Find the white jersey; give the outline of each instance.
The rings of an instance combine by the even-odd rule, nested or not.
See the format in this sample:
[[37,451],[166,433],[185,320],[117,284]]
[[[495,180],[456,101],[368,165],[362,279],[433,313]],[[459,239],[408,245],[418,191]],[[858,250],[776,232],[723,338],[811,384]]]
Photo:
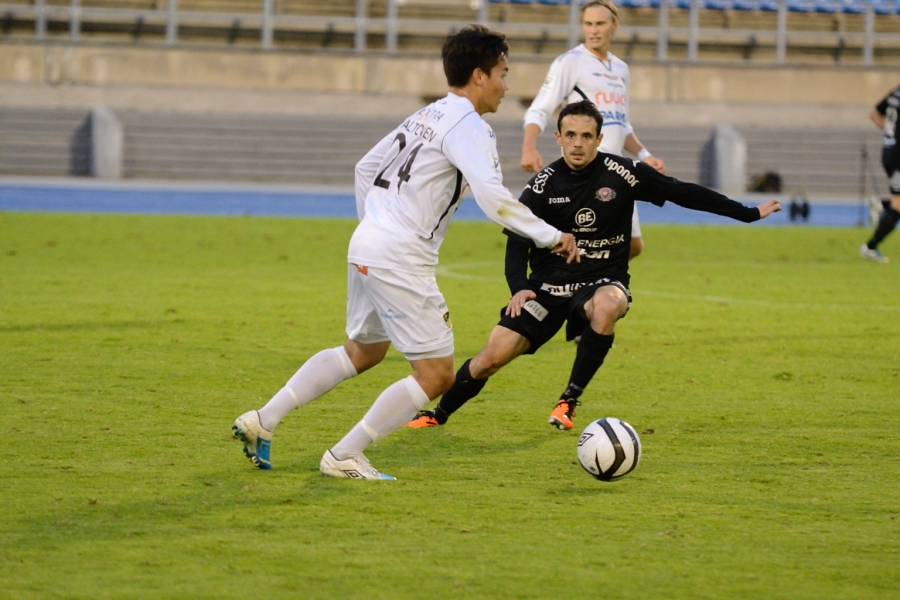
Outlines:
[[348,261],[357,265],[387,269],[419,275],[433,275],[440,246],[447,232],[451,218],[461,203],[463,191],[469,186],[479,206],[490,219],[523,236],[531,238],[541,247],[552,247],[559,243],[561,232],[536,217],[503,186],[495,135],[467,98],[451,94],[416,112],[377,144],[356,166],[356,202],[360,221],[350,241]]
[[599,148],[600,152],[622,155],[624,148],[625,138],[634,131],[629,121],[629,69],[626,63],[609,52],[607,61],[601,60],[582,44],[558,57],[552,64],[542,87],[525,115],[524,123],[537,125],[542,131],[560,103],[589,100],[595,103],[604,118],[602,130],[603,138]]

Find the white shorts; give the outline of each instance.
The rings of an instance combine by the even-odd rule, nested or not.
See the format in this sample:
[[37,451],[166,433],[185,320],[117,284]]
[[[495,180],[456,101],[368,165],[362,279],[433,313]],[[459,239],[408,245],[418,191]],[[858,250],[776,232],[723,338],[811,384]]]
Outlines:
[[631,238],[638,238],[642,237],[639,219],[638,214],[637,203],[635,203],[632,218],[632,229]]
[[389,341],[409,360],[416,360],[452,356],[454,352],[454,341],[448,308],[433,276],[419,276],[382,269],[348,264],[347,324],[345,329],[349,339],[363,344]]

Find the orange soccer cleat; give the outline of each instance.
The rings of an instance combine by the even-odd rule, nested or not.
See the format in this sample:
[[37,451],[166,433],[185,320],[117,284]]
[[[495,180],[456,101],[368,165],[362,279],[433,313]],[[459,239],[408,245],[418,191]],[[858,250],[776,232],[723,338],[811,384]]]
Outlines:
[[560,399],[555,408],[548,419],[548,423],[559,429],[564,431],[571,430],[573,426],[573,421],[575,414],[576,407],[582,404],[577,400],[573,399],[569,400],[564,399]]
[[431,410],[424,410],[426,411],[421,411],[405,426],[413,428],[423,428],[436,427],[442,424],[435,418],[435,411]]

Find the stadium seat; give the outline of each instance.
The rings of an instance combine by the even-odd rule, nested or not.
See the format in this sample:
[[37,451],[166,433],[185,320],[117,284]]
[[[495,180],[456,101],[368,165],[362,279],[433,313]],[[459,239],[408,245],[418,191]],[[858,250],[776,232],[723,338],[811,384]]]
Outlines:
[[815,12],[815,8],[813,4],[813,0],[786,0],[787,9],[791,12],[806,13]]
[[732,4],[732,8],[736,10],[745,11],[750,11],[759,10],[759,4],[758,0],[735,0]]
[[840,11],[847,14],[861,14],[866,12],[867,4],[864,0],[836,0],[840,7]]
[[895,0],[869,0],[869,4],[873,7],[875,14],[880,15],[887,15],[900,14],[900,8]]
[[538,4],[549,5],[568,5],[570,0],[538,0]]
[[734,4],[732,0],[704,0],[703,7],[708,10],[720,11],[725,10],[729,10],[734,8]]
[[766,12],[778,12],[780,8],[780,0],[759,0],[759,10]]
[[829,14],[833,14],[841,12],[841,7],[838,0],[813,0],[813,4],[815,12]]

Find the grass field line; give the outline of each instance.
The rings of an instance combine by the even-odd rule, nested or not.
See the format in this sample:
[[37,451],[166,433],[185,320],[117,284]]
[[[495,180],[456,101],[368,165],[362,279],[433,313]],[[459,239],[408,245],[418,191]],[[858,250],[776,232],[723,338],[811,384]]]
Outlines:
[[[852,305],[842,304],[785,302],[751,299],[664,292],[632,288],[632,293],[637,296],[644,296],[718,303],[730,303],[775,308],[800,309],[855,310],[864,310],[894,312],[900,312],[900,306],[878,305]],[[436,269],[437,276],[470,281],[496,282],[498,278],[494,277],[475,275],[459,272],[463,269],[495,268],[499,274],[502,268],[501,263],[491,262],[473,262],[465,263],[439,265]]]

